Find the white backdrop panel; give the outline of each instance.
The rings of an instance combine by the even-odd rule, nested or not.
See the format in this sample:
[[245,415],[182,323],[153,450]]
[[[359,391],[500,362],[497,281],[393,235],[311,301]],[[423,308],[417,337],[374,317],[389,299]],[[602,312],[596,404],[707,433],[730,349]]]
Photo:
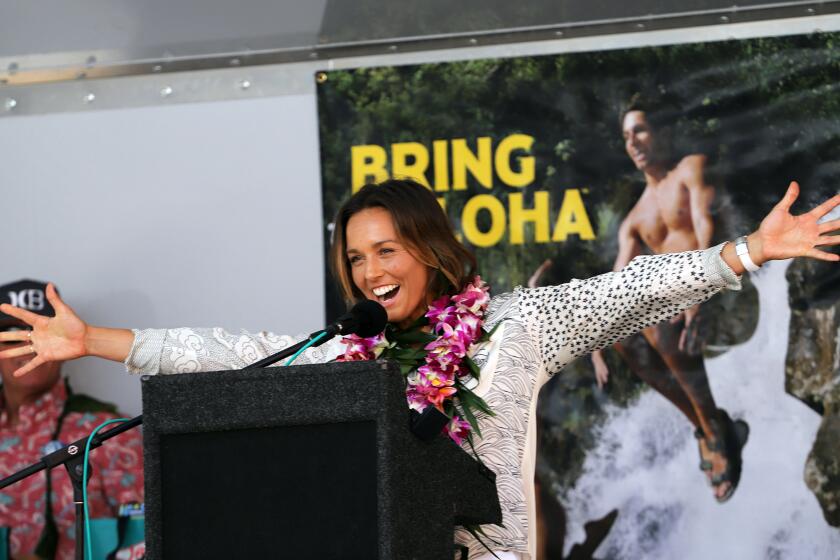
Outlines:
[[[224,102],[23,117],[4,120],[0,129],[2,204],[0,263],[0,283],[26,277],[55,281],[67,302],[92,324],[132,327],[223,326],[230,328],[265,329],[291,334],[318,329],[324,317],[320,218],[320,187],[315,97],[310,94]],[[124,373],[124,366],[87,358],[64,366],[75,389],[117,403],[126,414],[140,413],[139,380]]]

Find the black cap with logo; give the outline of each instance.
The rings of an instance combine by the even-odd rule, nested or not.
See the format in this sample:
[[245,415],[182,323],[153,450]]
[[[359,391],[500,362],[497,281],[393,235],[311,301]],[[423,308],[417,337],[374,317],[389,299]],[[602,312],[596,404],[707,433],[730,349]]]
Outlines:
[[[32,280],[26,279],[0,286],[0,304],[7,303],[40,315],[51,316],[55,315],[54,309],[46,298],[46,283]],[[0,311],[0,331],[14,330],[28,327],[25,323]]]

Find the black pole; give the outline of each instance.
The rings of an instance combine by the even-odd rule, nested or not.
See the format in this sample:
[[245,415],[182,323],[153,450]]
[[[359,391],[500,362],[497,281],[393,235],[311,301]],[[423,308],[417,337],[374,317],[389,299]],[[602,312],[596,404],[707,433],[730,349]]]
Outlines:
[[75,560],[84,560],[85,556],[84,551],[85,536],[84,531],[84,503],[80,500],[76,502],[74,496],[75,506],[75,527],[76,533],[75,556]]
[[75,547],[75,556],[76,560],[84,560],[85,529],[84,508],[84,489],[93,472],[89,464],[87,481],[84,478],[84,454],[83,452],[64,463],[66,469],[73,485],[73,496],[75,507],[75,530],[76,534]]

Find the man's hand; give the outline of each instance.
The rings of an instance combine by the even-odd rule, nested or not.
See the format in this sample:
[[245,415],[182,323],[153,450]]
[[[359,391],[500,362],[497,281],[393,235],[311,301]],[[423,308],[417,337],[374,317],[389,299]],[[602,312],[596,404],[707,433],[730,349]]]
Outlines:
[[526,285],[530,288],[536,288],[540,286],[540,280],[546,271],[551,267],[553,263],[551,259],[546,259],[535,271],[529,279]]
[[601,350],[597,350],[591,354],[591,356],[595,372],[596,382],[599,388],[603,388],[609,380],[609,369],[605,361]]
[[696,325],[694,321],[699,311],[699,304],[684,311],[677,319],[683,319],[684,321],[682,332],[681,332],[678,344],[678,349],[682,352],[688,352],[690,347],[697,346],[693,344],[697,334]]

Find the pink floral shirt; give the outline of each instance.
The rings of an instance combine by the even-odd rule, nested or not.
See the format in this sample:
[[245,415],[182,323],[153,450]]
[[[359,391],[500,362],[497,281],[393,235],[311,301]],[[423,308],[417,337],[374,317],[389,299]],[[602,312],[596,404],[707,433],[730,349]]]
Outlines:
[[[91,518],[116,517],[121,504],[143,501],[142,437],[139,431],[131,430],[109,440],[101,447],[91,451],[92,477],[88,486],[89,509]],[[52,390],[34,402],[20,408],[18,425],[12,426],[0,394],[0,478],[4,478],[36,462],[45,454],[44,447],[50,442],[67,398],[67,391],[64,383],[57,383]],[[0,491],[0,526],[11,527],[10,550],[13,557],[34,552],[44,528],[46,473],[42,471]],[[52,509],[59,535],[57,559],[73,560],[75,543],[75,513],[72,485],[65,469],[62,465],[50,471],[53,492]],[[72,412],[66,415],[58,438],[64,445],[87,436],[103,422],[116,416],[107,412],[84,413]]]

